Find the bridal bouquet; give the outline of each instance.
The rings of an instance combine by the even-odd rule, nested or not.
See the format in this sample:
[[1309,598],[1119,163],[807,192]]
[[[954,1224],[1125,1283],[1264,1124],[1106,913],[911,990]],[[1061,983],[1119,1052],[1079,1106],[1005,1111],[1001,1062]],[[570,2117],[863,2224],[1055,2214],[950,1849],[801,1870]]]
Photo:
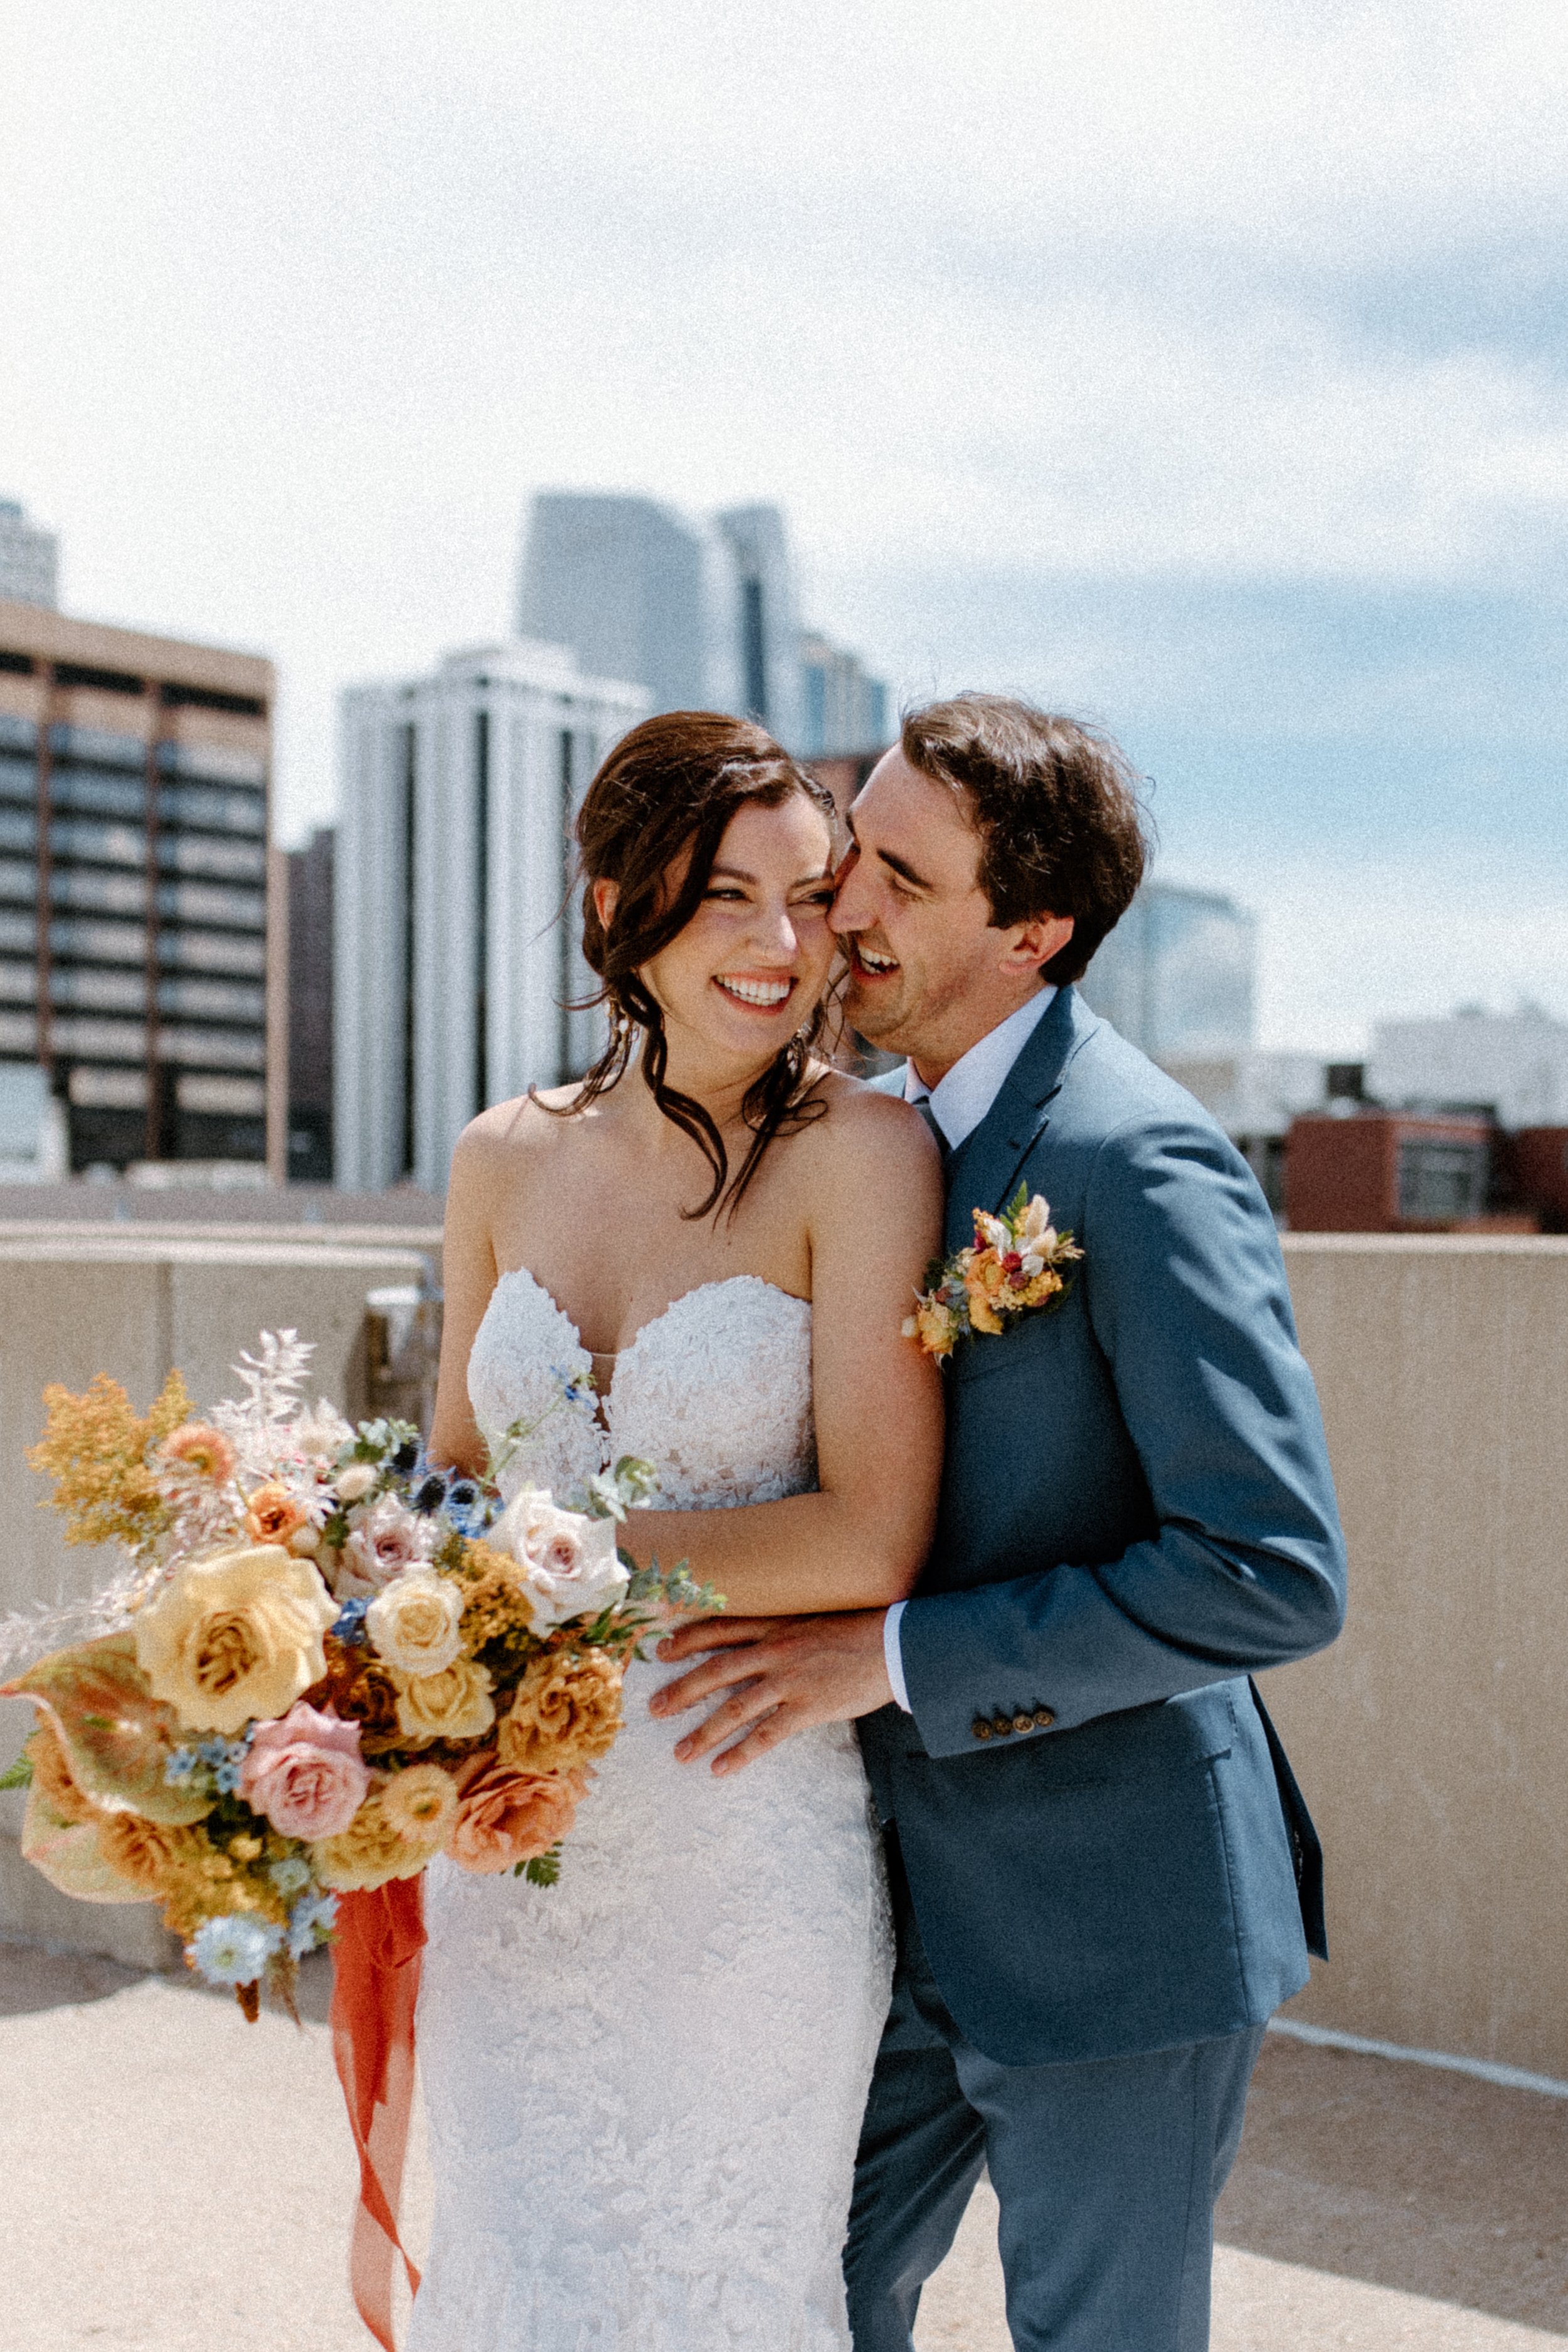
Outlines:
[[[204,1979],[232,1988],[252,2019],[264,1979],[289,2007],[298,1961],[331,1937],[338,1896],[417,1877],[437,1853],[479,1874],[510,1870],[549,1885],[595,1766],[616,1739],[624,1665],[652,1621],[649,1605],[718,1606],[680,1570],[635,1570],[617,1551],[617,1525],[657,1483],[649,1465],[627,1457],[568,1508],[527,1487],[503,1507],[496,1478],[540,1422],[508,1430],[481,1479],[429,1467],[414,1426],[383,1419],[352,1426],[325,1402],[308,1409],[300,1395],[310,1349],[286,1330],[236,1367],[247,1394],[198,1419],[177,1372],[144,1418],[103,1374],[81,1396],[49,1389],[46,1433],[29,1458],[52,1479],[69,1542],[116,1542],[124,1570],[71,1626],[91,1635],[43,1657],[0,1689],[35,1701],[39,1719],[5,1785],[28,1787],[22,1852],[59,1889],[90,1901],[155,1900]],[[37,1648],[38,1622],[12,1622],[11,1635]],[[586,1401],[563,1376],[555,1405]]]

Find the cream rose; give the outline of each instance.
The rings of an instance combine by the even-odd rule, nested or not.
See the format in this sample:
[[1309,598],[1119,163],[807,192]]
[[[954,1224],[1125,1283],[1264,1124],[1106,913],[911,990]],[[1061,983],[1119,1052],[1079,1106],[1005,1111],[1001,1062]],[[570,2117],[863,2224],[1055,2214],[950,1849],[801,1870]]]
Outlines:
[[136,1616],[133,1628],[136,1660],[154,1696],[173,1706],[183,1726],[234,1737],[253,1718],[279,1718],[327,1670],[321,1638],[338,1612],[315,1568],[275,1544],[237,1549],[187,1563]]
[[490,1547],[515,1559],[523,1571],[522,1581],[533,1605],[537,1630],[583,1616],[595,1614],[622,1600],[629,1577],[616,1556],[617,1523],[559,1509],[545,1492],[524,1487],[508,1507],[486,1538]]
[[337,1582],[341,1597],[365,1597],[378,1593],[406,1570],[426,1563],[437,1533],[431,1519],[414,1514],[395,1495],[384,1495],[373,1504],[360,1503],[350,1513],[351,1532],[344,1546]]
[[364,1622],[376,1651],[388,1665],[416,1677],[440,1673],[455,1662],[462,1649],[460,1628],[465,1596],[452,1582],[427,1570],[413,1570],[394,1580],[369,1606]]
[[472,1660],[460,1657],[440,1672],[424,1675],[411,1675],[391,1669],[397,1694],[397,1714],[400,1729],[410,1741],[439,1739],[458,1740],[477,1737],[489,1729],[495,1719],[489,1673]]

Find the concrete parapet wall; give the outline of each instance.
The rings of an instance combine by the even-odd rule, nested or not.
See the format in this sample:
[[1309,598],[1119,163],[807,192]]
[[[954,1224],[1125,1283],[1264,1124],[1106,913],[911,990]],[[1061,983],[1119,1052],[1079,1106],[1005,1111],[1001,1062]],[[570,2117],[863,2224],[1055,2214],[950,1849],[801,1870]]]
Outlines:
[[1300,1235],[1287,1240],[1287,1258],[1303,1346],[1319,1384],[1349,1545],[1352,1602],[1346,1633],[1323,1655],[1263,1677],[1263,1687],[1325,1840],[1331,1957],[1291,2010],[1306,2021],[1414,2047],[1437,2049],[1568,2079],[1568,1239]]
[[[1292,2008],[1304,2020],[1380,2039],[1568,2076],[1568,1239],[1309,1235],[1288,1238],[1287,1259],[1302,1338],[1321,1396],[1352,1557],[1349,1629],[1331,1652],[1264,1678],[1264,1688],[1325,1838],[1332,1958]],[[0,1457],[13,1505],[0,1561],[0,1610],[89,1591],[104,1571],[97,1554],[66,1550],[21,1455],[37,1433],[46,1381],[80,1388],[101,1368],[121,1379],[142,1406],[177,1362],[199,1402],[233,1391],[230,1365],[260,1328],[293,1326],[318,1342],[318,1388],[355,1410],[366,1290],[409,1277],[438,1236],[326,1228],[202,1235],[116,1228],[0,1232]],[[149,1907],[69,1905],[19,1863],[16,1799],[0,1801],[0,1929],[146,1963],[169,1952]],[[14,1755],[32,1710],[0,1702],[0,1759]]]
[[[231,1367],[263,1328],[294,1328],[316,1344],[312,1386],[351,1412],[362,1409],[364,1301],[369,1288],[413,1279],[438,1235],[352,1234],[327,1226],[263,1235],[173,1234],[111,1226],[89,1232],[13,1228],[0,1234],[0,1475],[6,1501],[6,1542],[0,1549],[0,1612],[85,1595],[104,1580],[109,1563],[97,1549],[66,1547],[57,1517],[36,1507],[47,1486],[25,1465],[24,1454],[41,1431],[43,1387],[56,1380],[79,1391],[101,1370],[121,1381],[143,1412],[171,1368],[179,1367],[198,1406],[238,1392]],[[57,1895],[18,1855],[21,1798],[0,1794],[0,1933],[63,1943],[139,1965],[156,1964],[174,1949],[149,1906],[84,1906]],[[0,1701],[0,1765],[11,1762],[34,1717],[26,1702]]]

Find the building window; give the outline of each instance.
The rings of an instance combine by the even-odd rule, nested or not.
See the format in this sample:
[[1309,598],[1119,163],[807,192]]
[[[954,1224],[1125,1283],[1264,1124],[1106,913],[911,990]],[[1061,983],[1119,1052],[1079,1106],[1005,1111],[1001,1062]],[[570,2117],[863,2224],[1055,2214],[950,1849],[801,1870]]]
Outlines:
[[1486,1144],[1414,1139],[1401,1142],[1398,1153],[1399,1213],[1402,1219],[1454,1221],[1479,1214],[1484,1209],[1487,1186],[1488,1155]]

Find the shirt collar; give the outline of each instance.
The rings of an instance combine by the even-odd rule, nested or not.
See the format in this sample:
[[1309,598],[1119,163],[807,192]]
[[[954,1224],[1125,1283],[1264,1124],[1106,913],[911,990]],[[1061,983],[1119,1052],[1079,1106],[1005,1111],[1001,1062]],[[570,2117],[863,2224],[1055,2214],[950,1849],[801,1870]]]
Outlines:
[[1054,985],[1048,983],[973,1045],[931,1089],[918,1077],[912,1059],[905,1067],[905,1099],[910,1102],[929,1101],[931,1111],[951,1150],[956,1150],[987,1116],[1017,1057],[1058,992]]

